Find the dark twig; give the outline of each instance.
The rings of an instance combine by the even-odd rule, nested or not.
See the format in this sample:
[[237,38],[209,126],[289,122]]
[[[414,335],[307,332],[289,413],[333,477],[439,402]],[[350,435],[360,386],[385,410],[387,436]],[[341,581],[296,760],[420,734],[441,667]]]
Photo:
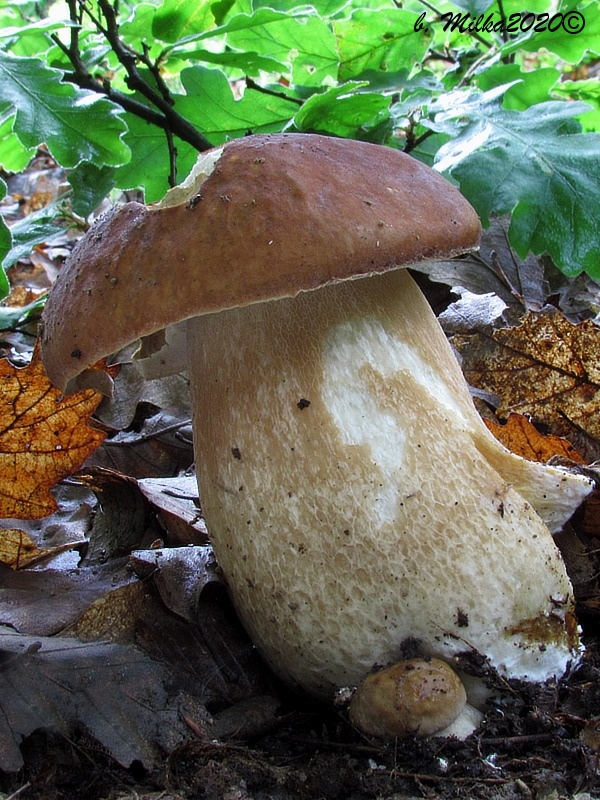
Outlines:
[[291,97],[284,93],[263,87],[256,83],[253,79],[246,75],[245,80],[247,88],[263,94],[289,101],[301,106],[303,105],[304,101],[298,98]]
[[174,187],[177,182],[177,148],[174,143],[173,139],[173,135],[170,129],[166,127],[165,132],[168,146],[170,167],[168,179],[170,187]]
[[[194,126],[174,109],[174,102],[161,76],[157,64],[153,64],[147,53],[137,53],[125,45],[119,36],[116,12],[107,0],[97,0],[105,20],[105,25],[93,14],[90,8],[80,0],[69,0],[71,19],[80,26],[82,14],[86,14],[99,32],[104,36],[127,73],[126,84],[132,91],[137,92],[148,100],[151,105],[147,105],[131,96],[112,88],[109,81],[98,81],[88,70],[82,59],[79,46],[79,28],[72,27],[69,47],[56,36],[52,36],[54,41],[68,57],[75,71],[65,74],[65,79],[81,87],[104,95],[127,111],[164,130],[169,144],[170,181],[174,174],[173,166],[177,155],[173,140],[174,135],[200,151],[210,149],[213,145]],[[157,84],[158,91],[148,84],[138,70],[138,62],[146,66]]]
[[160,60],[153,62],[149,56],[149,49],[146,43],[143,43],[144,53],[138,57],[145,64],[151,73],[163,99],[172,107],[174,103],[167,85],[161,75],[159,66]]
[[26,791],[31,787],[31,783],[27,782],[15,791],[9,795],[5,796],[5,800],[16,800],[22,793]]
[[[179,135],[178,131],[172,129],[164,115],[132,97],[112,88],[109,81],[101,82],[88,73],[82,74],[77,71],[64,74],[66,80],[77,85],[81,88],[87,89],[104,95],[127,111],[164,130],[169,127],[174,134]],[[192,142],[188,142],[194,146],[197,146]],[[184,136],[180,136],[185,142]]]
[[112,88],[109,81],[101,82],[89,73],[81,59],[79,49],[76,29],[72,29],[70,46],[66,46],[55,34],[50,35],[56,45],[66,54],[74,68],[74,72],[67,72],[63,75],[68,82],[73,83],[81,88],[87,89],[106,96],[125,110],[164,130],[166,123],[164,115],[132,97]]
[[457,57],[447,53],[443,53],[432,49],[431,48],[424,61],[445,61],[449,63],[454,65],[459,63],[459,59]]
[[98,4],[106,20],[106,29],[105,36],[119,61],[125,68],[128,76],[126,80],[127,86],[133,91],[137,91],[145,97],[157,108],[161,111],[167,122],[166,128],[170,128],[171,132],[196,147],[200,152],[211,148],[212,144],[187,121],[174,110],[171,97],[167,100],[161,93],[155,91],[142,77],[137,67],[137,61],[144,58],[136,54],[123,43],[119,35],[116,15],[114,9],[107,0],[98,0]]
[[416,138],[414,135],[414,133],[411,128],[407,133],[406,140],[406,144],[404,148],[404,152],[409,153],[416,148],[431,136],[434,134],[434,130],[429,129]]

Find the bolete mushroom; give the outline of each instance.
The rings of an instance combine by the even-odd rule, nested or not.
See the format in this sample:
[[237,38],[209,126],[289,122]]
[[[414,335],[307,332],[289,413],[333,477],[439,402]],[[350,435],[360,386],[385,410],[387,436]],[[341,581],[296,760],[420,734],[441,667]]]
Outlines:
[[589,491],[588,481],[562,470],[528,462],[503,449],[481,422],[451,348],[420,290],[403,266],[476,249],[481,227],[473,209],[453,186],[426,165],[392,148],[313,135],[283,134],[242,138],[201,156],[190,177],[156,206],[128,202],[103,216],[77,246],[50,294],[44,315],[41,352],[49,377],[67,393],[85,384],[87,367],[139,337],[149,337],[141,351],[160,362],[185,331],[193,403],[196,462],[202,505],[217,557],[238,613],[258,648],[277,673],[292,686],[325,698],[341,687],[357,685],[373,668],[398,661],[408,638],[422,656],[450,661],[464,650],[480,654],[502,675],[538,682],[562,674],[580,652],[571,585],[549,530],[559,528]]
[[429,659],[415,658],[399,662],[385,669],[371,673],[364,679],[354,694],[349,707],[349,719],[363,732],[371,735],[387,737],[404,737],[410,735],[431,735],[447,728],[458,718],[467,701],[466,689],[456,673],[445,661],[434,658]]

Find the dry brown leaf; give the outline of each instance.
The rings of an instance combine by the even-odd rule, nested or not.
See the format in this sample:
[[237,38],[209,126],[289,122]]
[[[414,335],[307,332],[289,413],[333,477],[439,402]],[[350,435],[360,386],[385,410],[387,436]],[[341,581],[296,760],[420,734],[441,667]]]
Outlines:
[[37,519],[55,511],[57,506],[50,490],[58,481],[79,469],[84,460],[101,444],[105,437],[104,433],[89,426],[89,418],[102,399],[102,395],[92,390],[86,390],[65,398],[50,383],[45,373],[36,347],[31,364],[25,368],[16,368],[5,359],[0,361],[0,517]]
[[586,463],[584,459],[566,439],[552,435],[542,435],[527,417],[512,412],[504,425],[488,419],[484,419],[485,424],[497,439],[509,450],[531,461],[547,463],[551,458],[558,456],[580,464]]
[[33,290],[24,286],[16,286],[11,288],[9,296],[5,299],[4,304],[13,308],[22,308],[38,299],[41,296],[42,292],[36,292]]
[[201,594],[206,586],[219,582],[213,551],[210,546],[200,547],[159,548],[137,551],[132,554],[131,565],[140,578],[146,578],[151,576],[163,602],[168,609],[189,622],[195,622]]
[[142,493],[155,508],[160,525],[166,533],[169,546],[193,544],[203,545],[208,542],[208,532],[200,508],[197,482],[195,476],[180,476],[163,478],[145,478],[138,480],[138,485]]
[[13,569],[19,569],[29,564],[43,553],[38,549],[33,540],[26,532],[16,529],[4,529],[0,541],[0,562],[8,565]]
[[462,356],[464,373],[469,384],[498,396],[501,403],[497,411],[499,417],[506,418],[513,411],[530,416],[533,420],[547,424],[555,435],[566,436],[580,430],[596,441],[600,440],[600,327],[589,320],[576,325],[570,322],[558,312],[527,314],[519,326],[494,331],[491,336],[483,333],[454,337],[453,343]]
[[0,541],[0,562],[8,566],[12,569],[17,569],[27,563],[39,553],[34,541],[26,532],[16,529],[3,529]]
[[600,717],[593,717],[586,722],[580,733],[580,739],[589,747],[597,753],[600,752]]
[[600,538],[600,490],[595,489],[584,505],[580,525],[582,532],[588,536]]
[[129,477],[113,471],[93,467],[77,474],[75,480],[89,488],[97,498],[98,504],[88,537],[89,543],[81,564],[87,566],[105,563],[110,559],[129,554],[132,549],[140,546],[145,532],[151,520],[151,509],[139,489],[136,481]]

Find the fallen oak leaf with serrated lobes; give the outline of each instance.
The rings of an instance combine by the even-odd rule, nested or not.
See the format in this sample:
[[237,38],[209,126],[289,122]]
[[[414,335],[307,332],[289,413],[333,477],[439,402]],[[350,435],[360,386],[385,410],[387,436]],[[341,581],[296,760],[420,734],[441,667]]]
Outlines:
[[516,411],[548,426],[553,434],[567,437],[579,430],[595,441],[600,441],[600,327],[590,320],[574,325],[556,310],[527,314],[519,326],[453,337],[452,342],[460,354],[464,373],[469,384],[497,396],[501,401],[496,413],[501,420]]
[[30,366],[16,369],[6,358],[0,361],[0,518],[38,519],[56,511],[57,504],[50,490],[60,480],[77,471],[85,460],[104,441],[105,433],[89,425],[89,419],[103,398],[100,392],[88,389],[68,397],[52,386],[46,375],[36,346]]

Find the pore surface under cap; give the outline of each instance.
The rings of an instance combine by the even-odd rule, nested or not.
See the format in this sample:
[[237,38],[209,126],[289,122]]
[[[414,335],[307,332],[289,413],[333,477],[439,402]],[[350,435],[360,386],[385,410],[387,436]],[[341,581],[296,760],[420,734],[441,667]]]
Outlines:
[[222,309],[289,296],[333,282],[472,249],[478,245],[480,224],[472,208],[454,187],[427,166],[392,148],[304,133],[249,137],[229,142],[212,162],[215,169],[206,180],[190,187],[187,201],[147,207],[134,202],[119,206],[100,219],[77,246],[54,287],[45,309],[42,356],[50,379],[64,390],[85,368],[141,336],[155,332],[176,321]]

